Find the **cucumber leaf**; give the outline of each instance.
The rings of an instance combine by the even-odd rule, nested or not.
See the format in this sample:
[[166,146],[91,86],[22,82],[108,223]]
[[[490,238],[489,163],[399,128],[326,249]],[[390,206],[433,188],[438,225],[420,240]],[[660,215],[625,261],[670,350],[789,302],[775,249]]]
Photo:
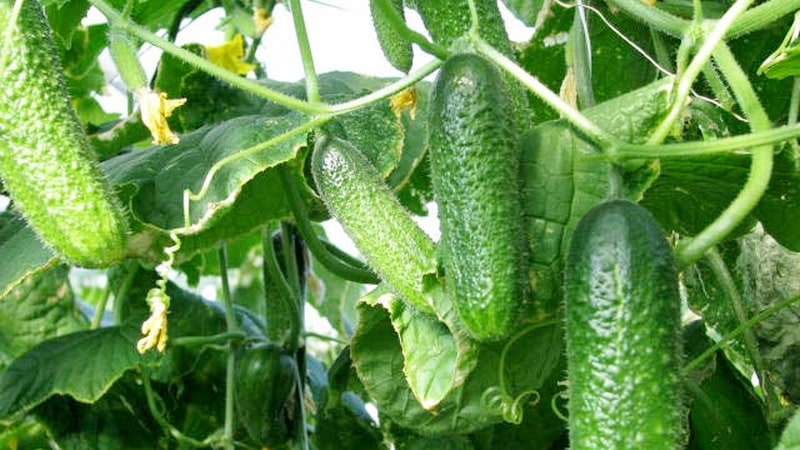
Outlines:
[[0,417],[7,418],[27,411],[52,396],[59,394],[68,395],[82,402],[93,402],[100,398],[125,372],[147,362],[151,357],[139,355],[135,348],[139,336],[139,330],[133,327],[111,327],[100,329],[81,331],[45,341],[35,346],[12,362],[0,376]]
[[[558,308],[562,298],[559,293],[561,282],[561,258],[564,254],[571,234],[581,217],[591,208],[612,195],[612,187],[620,175],[617,169],[607,161],[588,158],[600,152],[593,145],[586,141],[564,120],[541,123],[523,137],[522,171],[523,175],[523,204],[527,220],[533,282],[538,304],[527,314],[532,315],[548,314]],[[666,78],[586,110],[585,115],[602,128],[611,132],[620,139],[627,142],[641,141],[662,115],[666,106],[666,90],[671,80]],[[629,190],[638,191],[641,187],[631,186]]]
[[0,357],[6,364],[42,341],[88,328],[88,321],[77,308],[68,281],[68,266],[59,265],[50,269],[28,277],[6,295],[0,298]]
[[[380,287],[362,298],[361,302],[372,307],[379,306],[387,311],[402,348],[403,360],[403,371],[409,386],[416,399],[425,410],[433,410],[456,387],[462,384],[476,364],[477,349],[475,344],[461,331],[454,327],[449,327],[433,318],[421,315],[408,307],[402,299],[388,292],[385,287]],[[439,305],[448,300],[442,289],[437,286],[435,305]]]
[[448,396],[433,410],[426,410],[415,397],[405,377],[399,375],[404,373],[403,350],[388,312],[381,307],[373,307],[362,301],[359,305],[359,322],[351,343],[351,355],[359,378],[380,412],[401,427],[428,435],[459,434],[471,432],[499,422],[500,416],[486,412],[481,403],[481,396],[484,390],[496,383],[496,370],[499,354],[490,350],[478,350],[479,365],[485,369],[472,372],[464,384],[454,387]]
[[[753,391],[752,384],[742,376],[721,351],[714,354],[713,373],[705,375],[702,380],[689,381],[691,398],[689,420],[691,433],[688,448],[693,450],[730,449],[766,450],[771,448],[771,438],[760,400]],[[705,335],[705,329],[700,322],[695,322],[686,329],[686,340],[693,343],[689,358],[696,357],[710,345],[710,341]]]
[[[274,118],[259,116],[245,116],[230,120],[217,125],[205,127],[182,137],[181,142],[175,145],[157,146],[120,155],[104,162],[103,166],[110,181],[118,186],[133,185],[136,191],[128,200],[132,215],[143,224],[163,230],[181,229],[184,225],[183,196],[186,188],[198,193],[207,174],[213,165],[224,159],[298,127],[307,119],[298,113]],[[205,224],[231,207],[242,190],[243,185],[265,170],[294,158],[300,146],[305,143],[305,135],[301,134],[274,146],[221,167],[212,180],[207,194],[201,200],[190,202],[189,220],[194,230],[203,229]]]
[[775,449],[776,450],[800,450],[800,410],[795,412],[783,431],[779,442]]
[[10,211],[5,211],[0,214],[0,298],[6,297],[12,289],[28,277],[40,272],[57,263],[57,258],[50,249],[46,248],[43,243],[32,229],[27,227],[23,219]]

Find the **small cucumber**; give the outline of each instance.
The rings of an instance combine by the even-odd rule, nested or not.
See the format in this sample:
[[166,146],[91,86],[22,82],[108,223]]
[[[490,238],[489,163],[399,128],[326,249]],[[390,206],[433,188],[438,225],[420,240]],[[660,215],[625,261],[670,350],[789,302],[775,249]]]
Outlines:
[[405,73],[410,71],[413,61],[413,51],[411,41],[401,35],[392,21],[391,17],[393,12],[399,19],[404,19],[403,0],[370,0],[370,8],[373,20],[373,24],[376,32],[379,43],[388,61],[397,69]]
[[[127,224],[124,214],[101,171],[78,119],[72,107],[51,33],[39,3],[35,0],[25,0],[9,42],[0,45],[8,53],[0,55],[0,61],[5,62],[0,72],[0,175],[16,206],[44,242],[71,263],[89,267],[104,267],[123,258],[126,251]],[[2,0],[0,4],[0,22],[4,31],[10,20],[13,1]]]
[[321,197],[333,216],[339,221],[372,268],[399,296],[422,312],[434,315],[434,310],[424,292],[423,279],[436,271],[435,247],[430,238],[420,229],[383,180],[377,170],[363,154],[348,142],[334,137],[324,137],[317,142],[312,156],[311,171]]
[[292,397],[296,392],[295,374],[296,366],[294,359],[282,352],[280,348],[267,343],[258,343],[238,350],[235,356],[235,364],[234,395],[237,418],[244,426],[249,436],[257,443],[272,448],[283,445],[290,440],[293,427],[290,405]]
[[434,196],[438,205],[442,235],[441,254],[446,272],[448,293],[454,298],[459,318],[469,333],[478,340],[496,340],[507,336],[514,328],[527,286],[527,258],[519,175],[520,154],[515,116],[502,75],[489,61],[475,54],[467,53],[453,56],[444,63],[432,90],[429,115],[429,148]]
[[674,449],[679,447],[683,412],[680,389],[681,347],[681,304],[673,252],[656,220],[640,205],[624,200],[612,200],[594,207],[580,221],[572,236],[567,259],[565,281],[567,354],[568,364],[570,449]]

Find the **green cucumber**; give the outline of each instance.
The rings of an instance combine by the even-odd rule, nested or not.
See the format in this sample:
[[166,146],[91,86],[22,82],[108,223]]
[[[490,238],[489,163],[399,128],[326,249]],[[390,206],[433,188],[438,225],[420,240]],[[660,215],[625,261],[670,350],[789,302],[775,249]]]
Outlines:
[[[79,121],[72,107],[51,33],[39,3],[35,0],[25,0],[9,42],[3,42],[0,48],[8,52],[1,55],[0,78],[0,175],[17,208],[43,241],[72,264],[90,267],[104,267],[123,258],[126,252],[127,225],[125,216],[102,173]],[[11,18],[13,1],[0,0],[0,22],[4,34]]]
[[475,54],[465,53],[450,57],[442,67],[432,90],[429,115],[429,148],[434,196],[438,206],[442,234],[441,247],[449,294],[454,298],[459,318],[469,333],[478,340],[495,340],[508,336],[515,326],[527,286],[527,255],[520,189],[519,170],[520,156],[514,110],[502,75],[489,61]]
[[283,445],[291,439],[293,427],[290,403],[296,392],[296,382],[295,378],[296,366],[294,359],[276,346],[262,342],[239,349],[235,356],[234,396],[237,418],[242,424],[250,437],[257,443],[271,448]]
[[656,220],[641,205],[625,200],[612,200],[594,207],[580,221],[572,236],[566,263],[565,282],[567,354],[568,364],[570,448],[575,450],[592,449],[674,449],[679,447],[683,412],[680,387],[681,349],[681,309],[676,266],[672,250]]
[[403,0],[370,0],[370,8],[373,20],[373,24],[376,32],[379,43],[387,59],[393,67],[405,73],[410,71],[413,61],[413,51],[411,41],[404,37],[392,21],[392,14],[401,20],[404,20]]
[[436,272],[435,246],[430,238],[421,230],[385,183],[377,170],[363,154],[348,142],[335,137],[322,137],[316,144],[312,156],[311,171],[321,197],[331,213],[341,224],[371,267],[398,295],[418,310],[430,314],[435,313],[430,301],[423,291],[425,277]]

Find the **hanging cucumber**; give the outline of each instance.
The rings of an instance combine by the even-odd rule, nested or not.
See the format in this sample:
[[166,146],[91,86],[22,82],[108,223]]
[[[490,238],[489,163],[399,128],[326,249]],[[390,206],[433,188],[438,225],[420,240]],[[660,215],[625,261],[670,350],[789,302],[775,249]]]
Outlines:
[[422,312],[434,315],[434,310],[424,293],[423,278],[436,272],[435,248],[430,238],[420,229],[384,182],[377,170],[361,152],[346,141],[331,137],[324,137],[317,142],[312,156],[311,171],[321,197],[333,216],[337,219],[376,273],[406,301]]
[[489,61],[475,54],[467,53],[453,56],[443,64],[432,91],[429,115],[429,148],[434,196],[438,205],[442,233],[441,252],[447,278],[447,290],[454,299],[460,320],[473,337],[479,340],[496,340],[507,336],[514,328],[527,286],[527,260],[519,177],[520,154],[515,117],[503,77]]
[[[37,0],[25,0],[9,40],[0,46],[6,53],[0,55],[0,136],[0,175],[17,208],[43,241],[71,263],[88,267],[105,267],[123,258],[126,251],[127,220],[100,169],[79,121],[72,108],[51,32]],[[14,1],[0,1],[0,22],[4,31],[9,24]]]
[[570,243],[565,272],[567,353],[568,359],[570,448],[575,450],[592,449],[674,449],[679,447],[683,413],[680,390],[681,344],[680,302],[676,266],[671,248],[658,224],[647,210],[630,201],[614,200],[600,204],[588,212],[580,221]]

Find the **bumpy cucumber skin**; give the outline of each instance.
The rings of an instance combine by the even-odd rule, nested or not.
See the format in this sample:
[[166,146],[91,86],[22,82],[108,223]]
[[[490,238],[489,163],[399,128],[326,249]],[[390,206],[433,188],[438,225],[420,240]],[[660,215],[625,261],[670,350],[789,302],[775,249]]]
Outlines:
[[434,195],[438,205],[441,230],[441,254],[446,272],[448,293],[453,296],[460,321],[474,338],[483,341],[505,338],[514,328],[527,285],[527,259],[522,206],[520,201],[519,148],[515,118],[502,75],[489,61],[475,54],[458,54],[447,60],[442,67],[432,91],[429,115],[429,147]]
[[[71,263],[88,267],[104,267],[123,258],[126,251],[127,229],[126,219],[101,172],[69,99],[51,33],[39,3],[35,0],[25,0],[16,27],[8,46],[9,54],[5,56],[6,65],[0,77],[0,174],[16,206],[44,242]],[[7,25],[14,1],[2,0],[0,4],[0,24]]]
[[377,170],[361,152],[346,141],[331,137],[325,137],[316,143],[312,156],[311,171],[320,195],[330,212],[340,223],[374,271],[398,294],[417,309],[428,314],[434,314],[434,310],[423,293],[423,278],[436,270],[435,246],[430,238],[420,229],[384,182]]
[[[370,8],[373,19],[374,28],[375,28],[379,43],[387,59],[393,67],[405,73],[410,71],[413,61],[413,51],[411,42],[402,36],[394,27],[383,12],[378,4],[378,0],[370,0]],[[400,17],[404,18],[403,0],[389,0],[388,2],[398,14]]]
[[679,375],[681,366],[680,321],[680,303],[676,266],[671,248],[657,222],[643,207],[629,201],[613,200],[599,205],[588,212],[579,223],[571,240],[566,267],[566,326],[569,384],[570,449],[679,449],[682,426],[682,410]]

